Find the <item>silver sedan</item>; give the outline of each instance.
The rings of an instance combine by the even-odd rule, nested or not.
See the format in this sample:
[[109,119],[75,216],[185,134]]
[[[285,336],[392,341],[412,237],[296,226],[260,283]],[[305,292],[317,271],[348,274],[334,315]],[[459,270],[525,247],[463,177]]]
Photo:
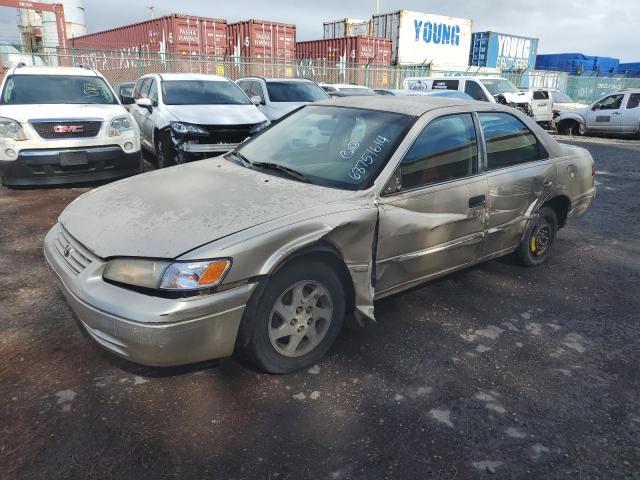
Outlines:
[[226,356],[241,351],[265,372],[287,373],[316,363],[333,344],[345,319],[361,326],[374,316],[374,301],[476,263],[514,252],[530,267],[546,261],[559,229],[572,217],[585,212],[595,193],[593,160],[585,149],[560,145],[532,121],[509,107],[463,100],[423,97],[377,97],[348,98],[305,106],[221,157],[148,173],[90,191],[69,205],[45,239],[45,254],[71,306],[87,332],[106,349],[136,362],[154,365],[178,365]]

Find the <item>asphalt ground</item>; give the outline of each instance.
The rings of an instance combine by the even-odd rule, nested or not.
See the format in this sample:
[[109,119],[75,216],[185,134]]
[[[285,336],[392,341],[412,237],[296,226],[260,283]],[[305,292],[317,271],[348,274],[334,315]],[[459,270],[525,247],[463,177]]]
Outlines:
[[257,373],[230,359],[175,369],[155,369],[132,364],[104,352],[81,332],[44,262],[41,242],[63,208],[87,188],[0,190],[0,479],[52,479],[169,478],[192,479],[424,479],[519,478],[640,479],[640,142],[596,139],[570,142],[590,149],[597,163],[599,192],[589,212],[562,229],[548,263],[528,270],[509,257],[474,267],[377,303],[377,322],[359,333],[343,333],[327,357],[310,370],[280,377]]

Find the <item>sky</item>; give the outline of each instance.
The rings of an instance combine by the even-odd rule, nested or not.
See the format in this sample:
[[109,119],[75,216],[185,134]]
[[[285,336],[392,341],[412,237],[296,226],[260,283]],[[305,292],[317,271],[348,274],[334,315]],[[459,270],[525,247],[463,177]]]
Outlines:
[[[539,53],[560,53],[577,52],[589,55],[617,57],[625,62],[640,61],[640,43],[637,30],[640,26],[640,0],[536,0],[452,0],[445,2],[410,0],[379,0],[381,13],[404,9],[473,19],[473,31],[492,31],[540,38]],[[322,22],[346,17],[366,19],[376,10],[376,0],[324,0],[311,2],[299,0],[122,0],[84,0],[88,32],[93,32],[146,20],[151,15],[147,5],[154,5],[156,16],[179,13],[226,19],[230,22],[253,18],[296,24],[298,41],[322,38]],[[15,9],[0,7],[0,42],[14,41],[18,38]]]

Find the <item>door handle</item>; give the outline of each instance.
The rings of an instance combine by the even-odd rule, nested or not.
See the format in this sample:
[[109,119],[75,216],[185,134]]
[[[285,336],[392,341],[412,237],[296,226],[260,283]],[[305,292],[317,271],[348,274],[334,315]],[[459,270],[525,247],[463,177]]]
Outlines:
[[620,112],[614,112],[610,115],[615,116],[621,115],[620,114]]
[[545,187],[549,187],[553,184],[552,180],[548,180],[548,179],[544,181],[543,186]]
[[481,207],[486,205],[486,199],[485,195],[480,195],[478,196],[472,197],[468,199],[469,208],[476,208]]

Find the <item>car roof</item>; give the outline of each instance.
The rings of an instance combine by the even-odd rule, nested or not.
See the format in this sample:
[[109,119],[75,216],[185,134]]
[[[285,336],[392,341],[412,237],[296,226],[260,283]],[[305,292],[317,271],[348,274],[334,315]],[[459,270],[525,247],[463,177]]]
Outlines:
[[100,77],[102,76],[95,71],[90,69],[79,67],[62,67],[40,66],[24,66],[13,68],[12,75],[46,75],[75,76]]
[[237,80],[254,80],[256,79],[263,80],[266,82],[270,82],[274,81],[281,82],[309,82],[314,83],[313,81],[307,78],[293,77],[270,77],[252,76],[247,77],[243,77]]
[[414,116],[420,116],[434,109],[459,106],[468,106],[472,101],[446,97],[420,96],[387,96],[377,95],[375,96],[358,96],[344,97],[328,101],[315,102],[314,105],[336,106],[358,108],[403,114]]
[[333,86],[337,88],[348,88],[363,89],[367,89],[369,90],[371,88],[364,86],[360,85],[348,84],[329,84],[327,85]]
[[156,74],[152,74],[144,75],[143,78],[148,77],[155,76],[159,76],[163,80],[198,80],[211,81],[230,82],[230,80],[223,76],[208,74],[181,73],[158,73]]
[[455,80],[466,79],[483,80],[481,79],[490,80],[509,80],[504,77],[497,75],[482,75],[478,76],[468,75],[457,75],[455,76],[424,76],[406,77],[405,80],[423,79],[426,80]]

